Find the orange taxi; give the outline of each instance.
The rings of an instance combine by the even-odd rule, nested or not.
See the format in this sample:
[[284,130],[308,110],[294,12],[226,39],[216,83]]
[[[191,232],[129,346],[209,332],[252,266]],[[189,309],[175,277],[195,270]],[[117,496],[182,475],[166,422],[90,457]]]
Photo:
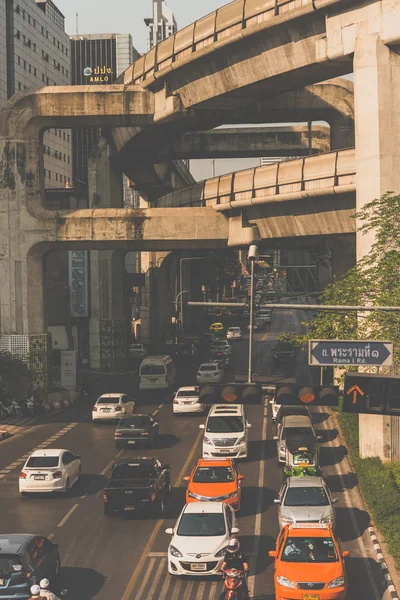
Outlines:
[[200,459],[189,476],[184,477],[184,480],[189,482],[186,494],[186,503],[202,501],[206,502],[209,501],[228,503],[236,512],[240,509],[241,497],[241,482],[244,477],[239,472],[234,460],[227,458],[219,459]]
[[269,555],[275,559],[274,579],[276,600],[342,600],[346,599],[347,584],[346,573],[343,559],[349,555],[349,551],[342,551],[330,525],[311,523],[285,524],[277,539],[275,551],[270,551]]

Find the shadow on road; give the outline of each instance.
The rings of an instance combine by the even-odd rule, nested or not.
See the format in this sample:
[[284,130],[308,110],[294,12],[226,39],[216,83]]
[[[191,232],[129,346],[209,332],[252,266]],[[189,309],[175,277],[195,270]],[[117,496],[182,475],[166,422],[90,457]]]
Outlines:
[[60,576],[57,585],[56,593],[61,594],[62,590],[65,593],[61,596],[67,600],[90,600],[96,596],[102,588],[106,580],[104,576],[93,569],[73,567],[63,567],[60,572]]
[[325,443],[333,441],[337,438],[338,434],[338,430],[336,429],[324,429],[320,430],[316,430],[317,435],[322,437],[321,443]]
[[331,447],[326,447],[322,446],[320,449],[320,461],[321,467],[327,466],[331,466],[337,464],[339,464],[348,453],[348,449],[342,445],[333,448]]
[[334,493],[341,492],[352,489],[357,485],[357,478],[355,474],[351,472],[346,474],[340,475],[329,475],[326,479],[328,485],[330,490]]
[[[337,528],[338,535],[342,542],[353,540],[358,538],[359,534],[363,534],[370,524],[370,519],[369,515],[366,511],[355,508],[339,507],[336,508]],[[354,522],[356,526],[355,528]]]

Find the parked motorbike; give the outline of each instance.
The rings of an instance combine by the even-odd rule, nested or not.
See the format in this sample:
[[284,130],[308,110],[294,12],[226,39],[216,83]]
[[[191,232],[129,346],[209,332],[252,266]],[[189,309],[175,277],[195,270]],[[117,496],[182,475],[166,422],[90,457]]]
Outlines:
[[30,416],[36,416],[42,413],[44,409],[44,406],[42,400],[34,397],[35,396],[32,396],[26,400],[26,410]]
[[23,411],[21,407],[15,399],[12,399],[10,403],[8,405],[4,404],[6,403],[0,402],[0,411],[5,414],[3,415],[6,416],[10,416],[10,417],[14,416],[19,417],[23,415]]
[[221,600],[248,600],[248,595],[246,591],[245,580],[246,576],[244,571],[232,568],[223,572],[224,580],[224,590],[221,595]]

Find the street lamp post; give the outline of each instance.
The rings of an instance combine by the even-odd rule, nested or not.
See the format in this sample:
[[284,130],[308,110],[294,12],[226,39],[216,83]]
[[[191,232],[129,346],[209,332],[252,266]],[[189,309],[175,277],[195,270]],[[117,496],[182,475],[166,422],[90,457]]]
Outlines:
[[[183,295],[183,294],[188,293],[188,290],[184,290],[180,292],[179,292],[175,299],[175,313],[177,316],[178,312],[178,301],[181,296],[182,299]],[[176,344],[178,341],[178,334],[176,337]],[[177,330],[177,335],[178,333],[178,328]],[[181,305],[182,307],[182,304]]]
[[185,257],[180,259],[180,294],[177,296],[181,296],[180,303],[180,317],[181,335],[182,339],[184,335],[184,330],[183,307],[183,297],[182,293],[183,279],[183,262],[186,261],[198,260],[202,260],[207,257]]
[[253,245],[249,247],[248,258],[251,262],[251,285],[250,308],[250,323],[249,346],[249,351],[248,374],[248,383],[252,383],[252,361],[253,339],[254,313],[254,266],[255,262],[258,257],[258,250],[257,246]]

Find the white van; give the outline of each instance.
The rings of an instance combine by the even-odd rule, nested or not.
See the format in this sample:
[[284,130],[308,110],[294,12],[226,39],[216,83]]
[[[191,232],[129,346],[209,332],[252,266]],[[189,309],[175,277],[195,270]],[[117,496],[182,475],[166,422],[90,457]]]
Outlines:
[[170,356],[156,355],[154,356],[150,356],[142,360],[139,372],[139,389],[168,389],[174,382],[176,374],[175,368],[172,360]]
[[211,408],[205,424],[202,424],[198,427],[205,430],[203,441],[203,458],[207,459],[222,457],[237,458],[246,458],[248,453],[248,444],[249,438],[248,431],[251,427],[244,408],[242,404],[214,404]]

